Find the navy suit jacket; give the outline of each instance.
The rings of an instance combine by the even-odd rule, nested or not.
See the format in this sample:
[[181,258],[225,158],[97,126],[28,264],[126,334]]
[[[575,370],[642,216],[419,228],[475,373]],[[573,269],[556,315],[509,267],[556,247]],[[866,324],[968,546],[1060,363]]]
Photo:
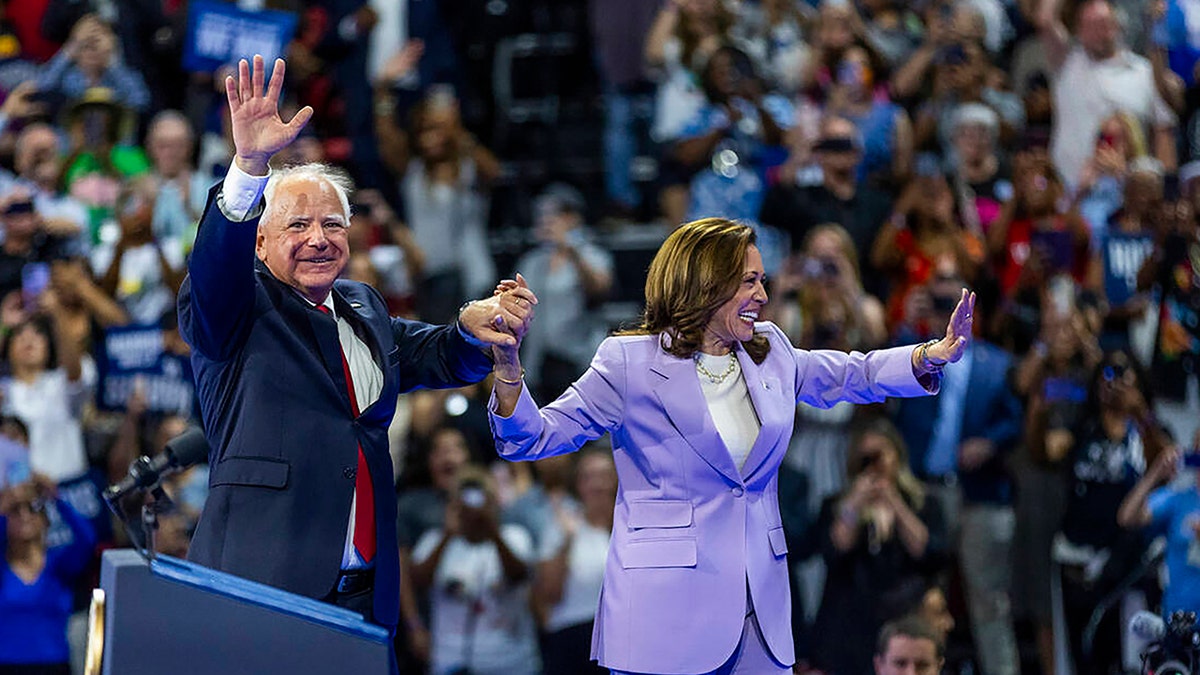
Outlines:
[[[1022,429],[1023,416],[1021,404],[1009,382],[1009,374],[1013,366],[1012,357],[1001,349],[978,339],[971,344],[973,362],[964,402],[961,408],[963,416],[960,441],[971,437],[983,437],[992,441],[996,449],[994,456],[976,470],[957,472],[965,502],[1009,503],[1012,499],[1012,483],[1005,464],[1005,457],[1017,443]],[[901,399],[896,419],[898,428],[905,440],[914,472],[921,476],[939,409],[939,398],[948,395],[945,386],[938,397]]]
[[387,435],[399,393],[421,387],[456,387],[479,381],[491,370],[490,357],[465,341],[454,325],[441,327],[389,317],[382,296],[368,285],[339,279],[332,290],[337,314],[351,323],[370,348],[385,377],[380,397],[356,417],[351,410],[335,320],[316,310],[254,257],[257,219],[231,223],[215,205],[217,187],[211,192],[179,298],[179,330],[193,349],[192,360],[205,431],[210,445],[210,492],[188,555],[198,563],[314,598],[326,597],[337,583],[355,485],[358,447],[362,448],[374,487],[377,542],[374,612],[376,622],[393,628],[398,618],[399,577],[395,491]]

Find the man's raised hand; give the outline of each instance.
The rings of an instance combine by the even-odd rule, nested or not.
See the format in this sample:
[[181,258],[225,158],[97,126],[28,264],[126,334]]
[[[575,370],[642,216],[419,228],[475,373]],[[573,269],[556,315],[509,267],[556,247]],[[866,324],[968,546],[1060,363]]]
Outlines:
[[298,111],[291,121],[285,123],[279,115],[278,104],[284,80],[285,64],[283,59],[276,59],[271,77],[264,94],[264,60],[259,54],[253,58],[253,70],[244,58],[238,65],[238,77],[228,76],[225,81],[227,98],[230,110],[232,131],[236,154],[235,158],[238,168],[250,175],[261,176],[267,174],[269,161],[274,154],[291,143],[298,135],[313,114],[313,108],[306,106]]

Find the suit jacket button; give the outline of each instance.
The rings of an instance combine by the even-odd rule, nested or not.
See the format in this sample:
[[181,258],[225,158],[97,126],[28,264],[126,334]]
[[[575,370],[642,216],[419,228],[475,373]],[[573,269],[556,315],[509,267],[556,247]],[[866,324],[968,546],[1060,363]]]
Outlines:
[[347,479],[354,479],[356,476],[356,468],[348,466],[343,468],[343,476]]
[[744,495],[744,490],[739,485],[738,487],[734,487],[731,491],[734,496],[739,498]]

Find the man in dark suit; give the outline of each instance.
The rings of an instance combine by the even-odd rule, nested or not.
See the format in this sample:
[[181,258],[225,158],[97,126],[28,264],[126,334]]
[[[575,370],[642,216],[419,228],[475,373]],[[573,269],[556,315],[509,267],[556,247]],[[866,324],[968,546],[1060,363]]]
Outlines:
[[398,393],[421,387],[457,387],[482,380],[493,367],[487,349],[493,344],[512,344],[524,331],[537,299],[525,288],[464,306],[456,326],[438,326],[388,317],[381,294],[365,284],[337,279],[347,262],[348,185],[326,167],[313,165],[270,171],[269,158],[293,140],[313,113],[306,106],[287,124],[277,114],[285,66],[278,60],[264,96],[264,62],[255,56],[252,78],[247,62],[239,63],[239,77],[226,79],[236,157],[223,183],[213,190],[193,250],[188,277],[179,294],[179,328],[190,345],[206,433],[210,443],[210,493],[189,553],[199,563],[362,612],[367,619],[393,629],[398,621],[399,565],[395,528],[396,508],[387,433]]
[[[972,341],[954,372],[947,369],[938,397],[920,401],[901,399],[896,412],[896,423],[906,442],[913,471],[924,480],[931,496],[937,500],[954,539],[966,591],[970,622],[981,672],[989,675],[1019,673],[1019,661],[1011,611],[1011,562],[1015,525],[1012,482],[1006,460],[1019,442],[1023,419],[1022,407],[1009,381],[1014,358],[1002,349],[981,339]],[[927,326],[943,325],[965,281],[944,262],[942,268],[927,284],[912,291],[929,296],[913,306],[924,306]],[[984,324],[982,306],[976,307],[976,319]],[[902,335],[899,340],[912,340],[917,335]],[[921,317],[910,317],[918,327]]]

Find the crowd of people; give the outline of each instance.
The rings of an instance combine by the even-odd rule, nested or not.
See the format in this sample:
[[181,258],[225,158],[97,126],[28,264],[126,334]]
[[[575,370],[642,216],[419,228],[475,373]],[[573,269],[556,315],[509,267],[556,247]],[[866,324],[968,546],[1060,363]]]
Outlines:
[[[527,210],[523,255],[507,270],[489,228],[489,192],[509,169],[487,145],[488,129],[467,129],[463,46],[455,42],[452,3],[314,0],[274,3],[299,18],[288,56],[285,109],[315,108],[312,122],[275,163],[327,162],[355,178],[348,276],[378,287],[393,314],[445,324],[464,301],[488,295],[499,276],[519,270],[541,300],[521,354],[532,395],[543,406],[570,388],[613,325],[600,318],[618,272],[607,231],[725,216],[754,227],[771,295],[762,312],[800,349],[868,350],[940,337],[964,286],[976,291],[975,340],[944,377],[939,396],[875,404],[797,405],[795,431],[779,472],[779,502],[789,560],[797,670],[852,675],[885,669],[891,646],[931,641],[950,672],[1115,673],[1141,664],[1123,626],[1135,610],[1200,610],[1200,495],[1194,467],[1200,431],[1200,163],[1197,7],[1187,0],[915,0],[593,0],[588,2],[603,150],[603,185],[572,185],[553,176]],[[0,674],[34,663],[67,671],[82,660],[82,612],[104,548],[130,545],[100,500],[101,489],[197,419],[188,361],[175,306],[206,199],[234,157],[222,69],[184,72],[187,3],[153,0],[0,0],[0,508]],[[602,438],[579,455],[508,464],[496,458],[486,384],[400,395],[389,435],[397,491],[401,627],[397,640],[403,672],[589,673],[589,647],[617,498],[616,468]],[[170,479],[177,512],[164,516],[155,544],[163,553],[184,556],[209,486],[206,467]],[[1165,537],[1165,558],[1152,557],[1154,538]],[[657,168],[646,190],[645,159]]]

